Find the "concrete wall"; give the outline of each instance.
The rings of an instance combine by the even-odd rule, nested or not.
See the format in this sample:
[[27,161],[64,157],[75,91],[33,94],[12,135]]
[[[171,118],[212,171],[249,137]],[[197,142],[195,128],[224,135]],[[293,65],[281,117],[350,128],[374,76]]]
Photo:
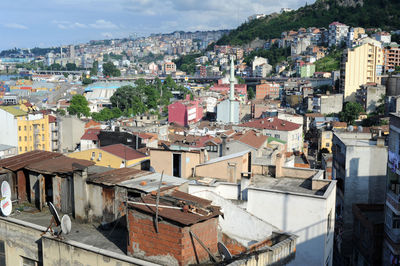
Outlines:
[[201,153],[187,152],[172,151],[158,150],[150,150],[150,157],[151,165],[155,171],[160,173],[164,170],[164,174],[168,175],[173,176],[173,153],[181,154],[181,177],[186,178],[191,177],[193,173],[193,168],[197,165],[202,162],[204,158],[200,158],[203,156]]
[[0,241],[4,241],[5,249],[6,265],[23,265],[23,257],[34,261],[40,265],[86,265],[109,266],[147,265],[151,266],[156,264],[119,254],[84,244],[69,240],[61,240],[47,236],[40,236],[46,229],[45,227],[8,217],[0,217]]
[[[206,177],[217,178],[221,180],[226,180],[226,181],[235,183],[241,179],[241,172],[248,172],[248,152],[245,155],[217,162],[210,164],[205,164],[197,166],[195,170],[195,175],[199,177]],[[218,169],[218,171],[215,170]]]
[[103,208],[102,187],[97,185],[92,184],[88,184],[88,216],[89,220],[101,220],[101,218],[103,214]]
[[275,228],[270,224],[260,219],[234,204],[230,201],[220,196],[213,192],[207,191],[200,191],[194,194],[195,196],[211,200],[213,205],[220,206],[224,215],[223,219],[220,215],[218,224],[222,232],[237,241],[242,245],[249,248],[251,242],[253,245],[255,241],[260,242],[269,238],[272,234],[272,232]]
[[[292,193],[282,193],[248,188],[248,194],[247,211],[263,220],[276,226],[282,230],[300,236],[297,240],[297,247],[296,258],[292,265],[324,265],[329,255],[332,259],[333,242],[329,239],[331,232],[327,233],[327,221],[329,212],[332,210],[334,216],[336,186],[329,193],[328,197],[296,195]],[[331,231],[334,227],[334,221],[331,213],[332,221]],[[331,252],[326,254],[327,250]]]
[[320,113],[324,114],[337,113],[341,112],[343,107],[343,94],[334,94],[332,95],[321,95],[320,98],[321,103],[320,106]]
[[59,129],[60,151],[62,152],[66,152],[75,150],[76,146],[80,143],[80,139],[84,133],[84,129],[85,123],[75,116],[66,116],[62,117],[58,117],[60,121],[59,122]]
[[239,188],[238,184],[219,182],[211,186],[202,185],[194,184],[189,184],[188,189],[188,194],[192,194],[193,195],[197,193],[201,193],[203,191],[209,191],[214,193],[226,199],[228,199],[237,200],[239,195]]
[[[229,123],[230,121],[230,100],[228,99],[221,102],[217,105],[217,121],[225,123]],[[235,124],[239,123],[240,111],[240,105],[238,101],[234,101],[233,106],[234,104],[233,112],[235,113],[233,114],[234,120],[234,124]]]
[[0,124],[2,125],[2,129],[0,131],[0,144],[4,144],[13,146],[18,147],[18,130],[17,121],[18,120],[14,119],[14,116],[7,112],[1,109],[0,110]]

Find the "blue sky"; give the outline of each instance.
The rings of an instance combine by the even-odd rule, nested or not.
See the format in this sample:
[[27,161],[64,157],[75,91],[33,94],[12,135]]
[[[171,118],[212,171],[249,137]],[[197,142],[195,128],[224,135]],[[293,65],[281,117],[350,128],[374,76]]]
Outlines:
[[[269,13],[278,11],[283,7],[289,7],[295,9],[305,4],[306,0],[170,0],[15,0],[13,1],[2,1],[0,21],[0,34],[1,38],[0,49],[6,49],[15,47],[22,48],[57,46],[61,44],[76,44],[94,40],[124,37],[134,34],[145,36],[151,33],[165,33],[177,30],[193,31],[198,30],[211,30],[235,28],[249,16],[258,13]],[[308,1],[309,4],[315,1]]]

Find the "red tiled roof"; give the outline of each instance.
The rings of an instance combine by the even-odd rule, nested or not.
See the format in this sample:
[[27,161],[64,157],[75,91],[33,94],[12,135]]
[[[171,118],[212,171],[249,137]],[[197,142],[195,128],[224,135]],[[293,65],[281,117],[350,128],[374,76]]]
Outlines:
[[132,160],[146,157],[146,155],[133,149],[128,146],[121,144],[115,144],[107,146],[106,146],[99,148],[114,155],[127,160]]
[[274,117],[271,117],[267,118],[259,119],[244,123],[239,125],[240,127],[244,127],[260,129],[265,129],[283,131],[292,131],[300,128],[302,126],[298,124],[297,124],[284,120]]
[[49,124],[50,123],[54,123],[58,120],[57,119],[56,117],[52,115],[48,115]]
[[101,123],[97,122],[93,120],[91,120],[85,124],[85,128],[99,128],[101,127]]
[[[261,134],[257,135],[258,134],[257,132],[253,130],[250,130],[243,134],[241,133],[237,133],[234,137],[234,139],[257,149],[261,148],[263,144],[267,141],[268,138],[269,137]],[[235,137],[236,135],[236,139]]]
[[91,129],[87,129],[86,131],[81,138],[81,140],[98,140],[98,136],[101,130],[99,129],[93,128]]
[[324,117],[324,115],[320,113],[306,113],[305,116],[308,117]]

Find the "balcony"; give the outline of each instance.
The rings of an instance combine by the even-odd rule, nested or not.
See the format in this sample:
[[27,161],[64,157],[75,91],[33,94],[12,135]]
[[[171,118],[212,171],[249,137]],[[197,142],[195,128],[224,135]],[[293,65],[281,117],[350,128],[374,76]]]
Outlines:
[[400,195],[393,192],[392,190],[388,189],[386,196],[386,204],[396,215],[400,215]]

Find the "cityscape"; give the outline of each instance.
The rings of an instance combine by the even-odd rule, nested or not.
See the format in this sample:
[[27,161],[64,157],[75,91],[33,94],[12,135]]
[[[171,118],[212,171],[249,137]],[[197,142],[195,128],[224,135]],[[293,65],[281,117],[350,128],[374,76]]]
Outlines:
[[[396,0],[347,0],[285,1],[277,3],[258,1],[203,3],[175,1],[116,1],[113,7],[101,1],[82,1],[80,10],[75,2],[54,1],[53,6],[40,0],[35,8],[29,4],[17,12],[14,3],[7,3],[5,7],[10,13],[0,23],[5,35],[0,53],[0,265],[180,265],[304,265],[319,266],[400,265],[400,2]],[[48,20],[47,26],[24,17],[27,9],[42,10],[42,20]],[[16,13],[22,15],[18,23],[4,22]]]

